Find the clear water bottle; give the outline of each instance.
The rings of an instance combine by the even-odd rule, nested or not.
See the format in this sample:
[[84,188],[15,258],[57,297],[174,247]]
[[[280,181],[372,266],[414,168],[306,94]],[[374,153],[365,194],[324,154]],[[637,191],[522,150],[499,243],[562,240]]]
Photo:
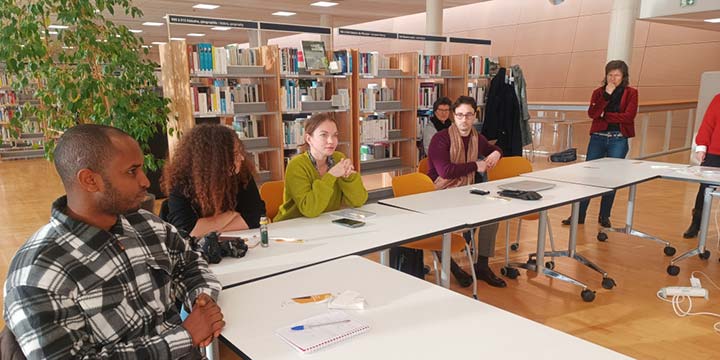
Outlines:
[[267,247],[269,246],[269,242],[268,231],[267,226],[269,222],[268,218],[264,216],[262,216],[259,222],[260,226],[261,246],[263,247]]

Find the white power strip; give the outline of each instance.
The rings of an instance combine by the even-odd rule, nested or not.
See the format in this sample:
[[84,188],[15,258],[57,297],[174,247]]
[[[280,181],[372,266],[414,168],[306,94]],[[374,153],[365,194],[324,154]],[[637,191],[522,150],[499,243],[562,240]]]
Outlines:
[[707,289],[694,287],[689,287],[674,286],[670,287],[666,287],[660,289],[659,295],[666,299],[670,297],[677,296],[702,297],[704,297],[707,301],[708,297],[708,293]]

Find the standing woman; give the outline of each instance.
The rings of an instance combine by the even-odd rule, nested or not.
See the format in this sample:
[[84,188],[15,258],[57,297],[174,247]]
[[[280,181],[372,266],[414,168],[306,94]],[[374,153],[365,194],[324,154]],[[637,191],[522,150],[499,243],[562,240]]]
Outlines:
[[305,125],[304,143],[300,148],[305,151],[295,157],[287,164],[284,194],[284,202],[280,207],[274,220],[279,221],[303,216],[308,217],[316,217],[325,212],[339,209],[343,204],[352,207],[362,206],[368,198],[368,193],[363,184],[360,175],[355,171],[352,161],[336,150],[338,143],[338,131],[336,121],[328,113],[319,113],[306,120]]
[[[638,105],[638,90],[629,86],[628,64],[621,60],[612,60],[605,66],[605,79],[602,86],[593,91],[588,112],[588,116],[593,119],[590,131],[591,135],[586,155],[586,161],[607,157],[616,158],[625,158],[629,150],[628,139],[634,137],[634,120],[636,116]],[[598,222],[603,227],[611,228],[610,215],[615,195],[615,191],[602,196]],[[580,202],[579,224],[584,224],[589,200]],[[562,221],[562,225],[571,225],[571,217]]]
[[[472,97],[460,96],[453,105],[454,119],[450,127],[437,133],[432,139],[429,149],[429,167],[428,176],[434,181],[436,189],[442,189],[473,184],[482,181],[482,174],[496,165],[502,156],[499,148],[489,143],[485,137],[477,132],[473,125],[476,118],[477,105]],[[494,255],[495,241],[495,234],[497,230],[497,223],[480,227],[478,238],[478,262],[473,266],[478,280],[482,280],[495,287],[505,287],[506,283],[495,275],[489,266],[489,258]],[[466,276],[458,266],[451,263],[451,270],[461,283]],[[472,241],[471,237],[466,233],[466,240]],[[478,160],[480,156],[484,156],[484,160]]]
[[233,130],[223,125],[198,125],[183,135],[175,150],[172,160],[164,167],[163,182],[163,189],[168,195],[166,221],[193,236],[201,236],[212,231],[231,231],[259,227],[260,216],[265,213],[265,205],[261,198],[253,177],[255,167],[251,161],[247,161],[243,144]]

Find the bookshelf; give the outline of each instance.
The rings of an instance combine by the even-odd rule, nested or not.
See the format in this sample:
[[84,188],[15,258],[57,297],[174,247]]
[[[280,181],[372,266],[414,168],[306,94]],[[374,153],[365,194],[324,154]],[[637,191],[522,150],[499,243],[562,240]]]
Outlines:
[[10,121],[18,115],[21,110],[24,103],[33,101],[32,92],[29,88],[18,92],[13,87],[13,79],[4,70],[4,66],[0,63],[0,159],[7,160],[37,158],[44,157],[44,135],[43,130],[38,121],[27,121],[22,123],[20,128],[15,127]]
[[[283,131],[279,117],[279,64],[277,47],[266,46],[255,49],[242,49],[232,46],[221,48],[206,44],[187,45],[184,41],[173,41],[160,47],[163,88],[166,96],[171,100],[169,124],[181,133],[198,124],[209,122],[223,124],[234,129],[245,146],[246,151],[251,155],[258,171],[257,183],[283,179],[284,170],[283,159]],[[170,152],[177,142],[175,136],[169,136]]]

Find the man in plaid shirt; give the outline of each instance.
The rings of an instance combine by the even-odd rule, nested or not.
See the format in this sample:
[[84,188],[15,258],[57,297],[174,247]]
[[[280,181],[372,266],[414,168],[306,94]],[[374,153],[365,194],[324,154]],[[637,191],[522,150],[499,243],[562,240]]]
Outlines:
[[[171,226],[148,212],[138,209],[150,183],[143,171],[143,153],[135,140],[119,129],[98,125],[79,125],[65,132],[57,143],[54,162],[67,194],[53,202],[50,222],[33,235],[19,250],[12,261],[4,289],[4,319],[27,357],[31,359],[92,358],[180,359],[197,354],[197,347],[209,344],[220,332],[224,324],[222,312],[215,302],[220,290],[220,284],[209,270],[207,264]],[[192,310],[185,321],[180,320],[179,303]]]

